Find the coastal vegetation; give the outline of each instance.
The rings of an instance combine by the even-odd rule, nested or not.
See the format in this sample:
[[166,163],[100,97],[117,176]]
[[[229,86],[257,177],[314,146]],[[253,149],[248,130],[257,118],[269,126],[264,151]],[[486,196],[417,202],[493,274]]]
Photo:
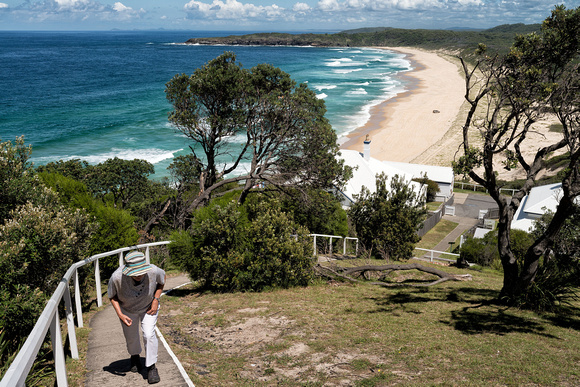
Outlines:
[[[153,166],[145,161],[112,159],[93,166],[81,160],[51,163],[35,169],[29,161],[32,150],[22,138],[0,143],[0,371],[4,373],[67,266],[89,255],[150,240],[172,239],[168,253],[155,258],[161,267],[187,272],[195,283],[168,296],[173,314],[159,324],[169,331],[181,359],[187,358],[192,378],[201,384],[223,385],[235,378],[239,385],[322,385],[347,379],[352,385],[373,386],[395,383],[508,384],[578,384],[578,306],[575,294],[580,284],[578,208],[574,202],[580,194],[579,88],[578,65],[580,11],[557,7],[538,33],[519,36],[509,52],[490,52],[491,44],[481,45],[473,62],[463,61],[470,112],[464,126],[463,153],[453,167],[485,187],[501,208],[498,230],[479,242],[469,241],[461,253],[479,264],[471,282],[454,282],[430,289],[403,289],[404,285],[437,283],[429,273],[391,271],[380,275],[382,283],[398,287],[390,291],[364,283],[379,276],[363,272],[357,285],[316,275],[308,233],[358,236],[370,254],[362,258],[323,265],[335,273],[357,271],[356,266],[376,268],[386,260],[410,259],[424,211],[417,196],[396,177],[388,189],[385,176],[378,176],[376,194],[364,191],[348,213],[329,190],[346,182],[352,172],[337,160],[336,136],[324,116],[325,106],[306,85],[296,85],[289,75],[267,64],[243,70],[232,53],[225,53],[190,75],[176,75],[166,86],[166,95],[174,108],[168,119],[192,141],[192,153],[174,158],[168,180],[151,181]],[[557,212],[544,216],[531,234],[511,232],[509,224],[524,195],[531,189],[551,152],[566,147],[569,153],[553,162],[562,168],[563,197]],[[380,30],[350,31],[324,38],[342,39],[343,45],[395,45],[407,42],[442,48],[470,46],[454,32]],[[559,119],[564,140],[539,150],[531,164],[518,152],[534,121],[549,112]],[[508,156],[504,167],[522,166],[528,175],[512,198],[501,194],[494,157],[501,153]],[[228,332],[240,329],[254,315],[257,331],[269,327],[265,335],[244,336],[249,340],[224,344]],[[234,165],[228,168],[217,163],[218,154],[233,151]],[[514,26],[485,32],[492,35],[514,34]],[[467,270],[449,266],[447,275],[457,278]],[[103,265],[106,279],[118,263],[110,260]],[[233,137],[244,139],[238,148],[225,148]],[[480,135],[482,146],[473,146],[471,130]],[[82,287],[88,286],[90,273],[81,271]],[[537,310],[506,309],[504,303]],[[241,163],[249,165],[243,174],[234,173]],[[465,31],[476,40],[484,32]],[[40,358],[45,362],[50,349],[43,348]],[[400,43],[385,43],[388,35]]]
[[[562,268],[562,262],[554,264],[553,246],[563,225],[576,209],[575,201],[580,195],[580,83],[578,58],[580,54],[580,8],[569,10],[559,5],[543,23],[541,33],[517,36],[509,53],[502,55],[488,53],[485,45],[479,44],[477,62],[471,66],[461,57],[466,84],[466,99],[470,107],[463,128],[463,154],[452,164],[457,175],[468,176],[487,190],[499,207],[499,215],[497,245],[504,275],[504,283],[498,299],[509,304],[529,304],[527,296],[532,289],[543,283],[542,277],[552,275],[550,268]],[[545,168],[545,161],[551,153],[561,149],[567,150],[569,155],[561,160],[564,167],[561,176],[562,192],[558,207],[549,224],[526,251],[523,259],[518,259],[510,241],[511,225],[514,215],[524,198],[536,184],[536,178]],[[546,114],[552,114],[562,126],[562,137],[551,144],[539,147],[531,159],[526,159],[522,152],[522,145],[533,130],[532,125]],[[521,166],[525,172],[524,183],[510,198],[501,194],[502,183],[497,179],[497,169],[500,164],[507,169]],[[567,268],[574,273],[579,269],[576,258]],[[497,161],[500,154],[504,157],[502,162]],[[571,285],[578,285],[575,279]],[[544,289],[547,294],[552,289]]]
[[347,47],[416,47],[428,49],[447,50],[464,54],[472,52],[474,47],[483,42],[492,50],[505,53],[511,45],[516,34],[526,34],[540,31],[540,25],[512,24],[514,25],[504,25],[480,31],[468,30],[441,30],[385,28],[370,28],[344,31],[333,34],[313,34],[259,33],[235,36],[208,38],[196,38],[190,39],[185,43],[192,44],[250,45],[296,46]]

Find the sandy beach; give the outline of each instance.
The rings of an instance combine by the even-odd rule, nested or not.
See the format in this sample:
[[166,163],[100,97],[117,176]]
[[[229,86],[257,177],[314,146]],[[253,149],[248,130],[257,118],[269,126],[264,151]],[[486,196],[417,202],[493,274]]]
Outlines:
[[[387,48],[407,55],[414,70],[400,74],[407,84],[407,91],[376,106],[371,109],[371,117],[365,125],[348,134],[342,143],[341,148],[362,151],[364,138],[368,135],[371,140],[371,157],[381,160],[408,162],[419,162],[433,164],[449,164],[421,158],[432,146],[441,142],[451,128],[459,113],[464,100],[465,84],[457,62],[452,61],[437,53],[411,48]],[[449,144],[448,152],[455,153],[458,144]]]

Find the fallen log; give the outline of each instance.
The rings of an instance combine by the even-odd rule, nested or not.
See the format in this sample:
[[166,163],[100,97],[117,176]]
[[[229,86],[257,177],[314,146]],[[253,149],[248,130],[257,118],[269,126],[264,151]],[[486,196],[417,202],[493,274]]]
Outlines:
[[350,276],[356,273],[363,274],[370,271],[377,272],[407,270],[417,270],[438,276],[439,279],[429,283],[424,284],[394,283],[389,283],[381,281],[377,281],[371,282],[371,284],[386,287],[398,287],[402,286],[423,287],[432,286],[447,281],[463,281],[472,279],[471,274],[466,274],[460,275],[448,273],[439,269],[415,263],[409,264],[368,265],[354,267],[344,268],[322,266],[319,264],[315,266],[315,270],[321,275],[333,279],[337,277],[355,283],[362,282]]

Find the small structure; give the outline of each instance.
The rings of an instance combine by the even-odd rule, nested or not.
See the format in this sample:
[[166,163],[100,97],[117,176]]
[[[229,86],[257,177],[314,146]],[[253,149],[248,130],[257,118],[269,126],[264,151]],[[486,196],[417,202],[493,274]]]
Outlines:
[[556,210],[562,195],[561,189],[562,191],[561,183],[557,183],[547,185],[539,186],[532,188],[529,194],[524,197],[519,207],[514,215],[511,225],[511,229],[518,229],[529,232],[533,227],[533,222],[539,218],[548,211],[556,212]]

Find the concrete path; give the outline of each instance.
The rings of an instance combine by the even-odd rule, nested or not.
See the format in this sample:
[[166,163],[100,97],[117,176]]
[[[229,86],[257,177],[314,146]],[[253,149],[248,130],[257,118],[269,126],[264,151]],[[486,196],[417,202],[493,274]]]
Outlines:
[[444,215],[443,219],[458,223],[455,229],[450,232],[442,241],[433,248],[433,250],[440,251],[446,251],[450,246],[450,242],[455,242],[460,235],[474,226],[478,223],[478,219],[468,218],[464,217],[452,216]]
[[[144,370],[140,373],[133,373],[129,371],[130,363],[120,321],[110,303],[105,309],[93,316],[90,322],[90,330],[87,354],[87,366],[88,372],[85,382],[86,387],[116,386],[115,387],[148,385],[146,371]],[[161,380],[156,386],[167,386],[178,387],[193,386],[182,375],[177,364],[173,360],[160,339],[157,366]],[[174,277],[168,277],[165,290],[171,289],[190,281],[185,275]],[[161,298],[161,307],[159,319],[163,319],[163,298]],[[141,359],[143,366],[145,361],[144,352],[141,352]]]

